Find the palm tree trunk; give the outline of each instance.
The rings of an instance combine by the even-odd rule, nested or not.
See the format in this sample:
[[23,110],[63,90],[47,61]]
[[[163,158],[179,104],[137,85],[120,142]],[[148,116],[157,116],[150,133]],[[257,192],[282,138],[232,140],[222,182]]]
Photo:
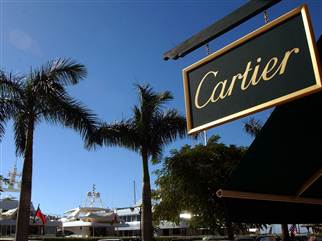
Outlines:
[[32,167],[33,157],[32,159],[33,151],[33,143],[34,121],[31,117],[28,124],[26,143],[24,154],[24,159],[21,184],[21,189],[19,202],[18,213],[16,224],[16,241],[27,241],[28,239],[29,228],[30,214],[31,194],[32,188]]
[[145,241],[152,241],[152,220],[151,199],[151,195],[150,180],[148,164],[148,157],[147,152],[143,147],[141,152],[142,156],[143,176],[142,198],[142,215],[141,219],[142,235],[142,240]]

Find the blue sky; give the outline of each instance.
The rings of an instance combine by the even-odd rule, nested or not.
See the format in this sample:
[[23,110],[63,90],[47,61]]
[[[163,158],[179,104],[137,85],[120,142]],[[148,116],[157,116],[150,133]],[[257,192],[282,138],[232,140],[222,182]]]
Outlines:
[[[90,1],[72,0],[60,1],[35,1],[0,0],[0,67],[8,72],[23,73],[30,70],[31,66],[37,67],[49,60],[61,57],[70,57],[84,64],[88,70],[88,77],[78,85],[70,88],[70,93],[94,111],[103,120],[111,122],[130,116],[132,106],[138,101],[133,83],[149,83],[157,91],[170,90],[175,98],[169,105],[184,114],[184,103],[181,70],[185,67],[206,56],[207,52],[203,47],[177,61],[163,61],[162,54],[197,32],[219,19],[246,2],[237,0],[163,1],[150,1],[146,0],[134,1]],[[88,151],[83,148],[83,143],[78,134],[71,130],[42,123],[36,127],[34,150],[34,165],[32,198],[34,205],[40,204],[45,213],[61,214],[66,210],[84,203],[86,193],[95,183],[105,206],[114,207],[128,206],[133,203],[133,179],[137,184],[137,198],[141,192],[141,161],[138,154],[119,148],[102,148],[95,151]],[[207,135],[218,133],[224,143],[248,146],[252,139],[242,131],[244,118],[213,129]],[[259,15],[215,40],[210,43],[211,52],[219,49],[264,24],[263,13]],[[15,156],[11,126],[9,123],[6,135],[1,144],[1,159],[0,174],[6,174],[16,160],[20,169],[22,164],[22,159]],[[320,0],[307,0],[316,37],[322,34],[322,4]],[[284,0],[269,10],[269,19],[273,19],[305,2],[297,0]],[[177,141],[165,148],[164,155],[172,148],[178,148],[186,143],[195,145],[198,141],[186,140]],[[255,115],[262,120],[267,118],[271,109]],[[150,167],[151,171],[158,167]],[[152,174],[152,181],[156,178]]]

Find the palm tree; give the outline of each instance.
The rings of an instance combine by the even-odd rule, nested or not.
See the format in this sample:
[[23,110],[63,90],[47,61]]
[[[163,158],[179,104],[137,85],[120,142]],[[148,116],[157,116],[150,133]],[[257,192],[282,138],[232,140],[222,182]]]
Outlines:
[[173,98],[170,92],[167,91],[158,93],[153,91],[149,85],[136,85],[139,96],[139,105],[135,105],[133,109],[133,117],[113,124],[104,124],[98,129],[96,143],[91,143],[94,145],[119,146],[127,148],[140,154],[142,159],[143,175],[142,200],[142,219],[141,223],[142,231],[142,239],[145,241],[152,241],[152,222],[151,199],[150,177],[148,165],[149,161],[160,160],[163,147],[173,141],[178,137],[184,137],[186,134],[186,129],[185,118],[179,114],[176,110],[170,109],[163,111],[164,104]]
[[27,74],[20,77],[0,72],[0,137],[3,135],[5,122],[11,118],[13,121],[16,150],[17,154],[23,155],[24,159],[22,174],[21,189],[17,220],[16,241],[27,241],[30,216],[30,209],[32,185],[33,151],[33,145],[34,131],[37,124],[43,121],[61,125],[72,128],[79,132],[85,141],[89,141],[95,131],[96,125],[96,116],[90,111],[67,93],[65,86],[77,84],[82,79],[86,77],[87,72],[84,66],[69,59],[57,59],[59,60],[49,62],[41,67],[40,69],[32,70]]
[[261,121],[254,118],[250,118],[249,120],[244,123],[244,131],[248,134],[253,137],[256,137],[260,131],[262,127],[262,123]]

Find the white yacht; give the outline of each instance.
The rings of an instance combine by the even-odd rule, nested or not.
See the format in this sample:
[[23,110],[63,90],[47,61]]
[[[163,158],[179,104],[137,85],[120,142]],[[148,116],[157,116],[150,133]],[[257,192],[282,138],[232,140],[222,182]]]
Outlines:
[[[141,207],[143,203],[139,202],[134,205],[130,207],[116,208],[116,212],[120,220],[120,225],[115,227],[115,231],[117,236],[134,236],[139,237],[141,234]],[[161,221],[158,225],[154,227],[154,236],[183,235],[187,234],[188,224],[187,220],[181,219],[178,225],[172,222],[166,221]]]
[[127,207],[119,208],[116,209],[116,212],[120,220],[121,225],[115,228],[116,235],[119,236],[140,236],[141,230],[140,226],[141,224],[141,204],[139,203],[131,207]]
[[64,217],[61,219],[62,225],[62,232],[66,234],[70,234],[76,237],[103,236],[114,235],[115,226],[119,223],[119,219],[117,215],[113,210],[103,207],[102,201],[100,197],[100,193],[96,191],[95,185],[93,185],[93,190],[87,193],[87,197],[84,206],[75,208],[67,211],[64,213]]
[[[7,182],[0,180],[0,236],[14,236],[16,228],[16,220],[19,202],[16,196],[20,193],[20,189],[21,179],[20,181],[21,174],[17,172],[16,164],[13,169],[8,175]],[[46,215],[46,223],[44,226],[41,220],[37,217],[35,217],[35,210],[33,205],[31,202],[30,229],[31,234],[38,234],[55,235],[60,224],[57,218],[53,216]]]

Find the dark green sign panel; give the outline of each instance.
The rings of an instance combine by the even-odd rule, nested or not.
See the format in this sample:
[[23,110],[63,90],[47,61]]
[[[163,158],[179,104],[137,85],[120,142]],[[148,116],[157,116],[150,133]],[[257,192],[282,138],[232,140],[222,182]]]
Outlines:
[[286,14],[218,51],[183,70],[188,132],[191,134],[261,110],[321,90],[321,70],[318,60],[314,37],[311,28],[307,7],[302,6]]

